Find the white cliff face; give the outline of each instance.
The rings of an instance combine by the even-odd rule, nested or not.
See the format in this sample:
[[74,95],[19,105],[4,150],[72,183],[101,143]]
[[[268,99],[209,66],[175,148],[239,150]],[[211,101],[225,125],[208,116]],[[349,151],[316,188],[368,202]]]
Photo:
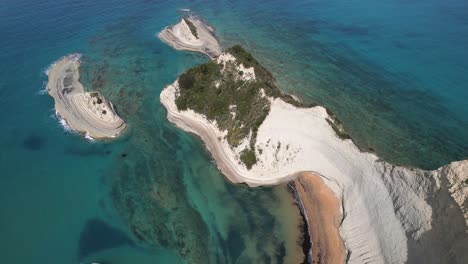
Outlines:
[[[401,224],[407,237],[408,254],[407,259],[408,263],[466,263],[468,256],[467,217],[465,204],[468,187],[464,182],[468,176],[468,161],[454,162],[435,171],[426,171],[395,166],[382,162],[382,176],[385,184],[391,195],[395,213]],[[449,182],[448,178],[458,178]]]
[[383,180],[384,184],[389,191],[395,209],[395,213],[402,223],[403,229],[413,237],[417,239],[425,232],[431,229],[432,208],[427,202],[429,196],[438,188],[434,185],[435,180],[430,172],[394,166],[385,162],[376,163],[376,167]]
[[454,162],[437,170],[436,175],[447,178],[449,187],[448,191],[457,204],[461,209],[464,216],[465,222],[468,227],[468,211],[466,207],[467,200],[468,194],[468,162],[464,161],[460,161],[458,162]]
[[260,177],[273,174],[286,175],[301,171],[311,171],[328,179],[327,183],[343,202],[343,220],[339,231],[350,253],[349,263],[403,263],[407,262],[440,263],[464,263],[468,253],[467,218],[465,205],[468,188],[466,181],[468,177],[468,160],[456,162],[434,171],[427,171],[393,165],[381,160],[374,154],[362,152],[349,140],[339,139],[326,121],[328,115],[323,107],[305,108],[297,108],[278,99],[272,101],[271,110],[258,132],[256,148],[264,150],[258,154],[258,164],[252,168],[251,173]]

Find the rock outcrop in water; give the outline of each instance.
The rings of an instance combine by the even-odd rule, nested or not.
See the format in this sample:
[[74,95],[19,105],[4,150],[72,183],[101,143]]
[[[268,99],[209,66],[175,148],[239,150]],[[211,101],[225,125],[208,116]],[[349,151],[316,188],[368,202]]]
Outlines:
[[[280,184],[289,181],[302,172],[311,172],[322,177],[327,185],[342,202],[340,234],[348,251],[348,263],[465,263],[468,258],[468,244],[466,204],[468,171],[468,160],[456,162],[434,171],[428,171],[391,165],[372,153],[363,152],[349,139],[340,138],[336,133],[337,122],[325,108],[318,106],[309,108],[300,106],[296,101],[287,101],[287,97],[271,92],[275,83],[271,74],[266,74],[250,54],[229,52],[220,56],[216,62],[219,66],[214,66],[212,62],[195,68],[197,78],[190,78],[190,71],[163,90],[160,96],[161,102],[168,112],[168,119],[181,128],[200,136],[212,154],[223,174],[233,182],[244,182],[251,186]],[[251,107],[266,109],[266,116],[252,119],[252,114],[263,112],[250,113]],[[240,114],[249,119],[236,122]],[[236,98],[244,98],[241,106]],[[211,90],[218,96],[209,96]],[[248,72],[249,78],[244,77],[244,72]],[[251,130],[241,134],[244,128]],[[243,122],[251,119],[255,123]],[[249,93],[244,94],[246,87]]]
[[55,109],[58,116],[72,129],[82,133],[89,137],[97,139],[112,138],[119,136],[126,127],[125,121],[119,117],[114,108],[113,104],[98,92],[88,92],[79,81],[80,76],[79,72],[80,60],[80,54],[73,54],[62,58],[53,65],[48,73],[48,79],[47,90],[50,96],[52,96],[55,102]]
[[212,59],[220,55],[222,51],[217,39],[214,34],[214,28],[206,24],[200,19],[193,17],[184,17],[179,23],[165,28],[158,35],[158,37],[172,47],[178,50],[186,50],[204,53]]

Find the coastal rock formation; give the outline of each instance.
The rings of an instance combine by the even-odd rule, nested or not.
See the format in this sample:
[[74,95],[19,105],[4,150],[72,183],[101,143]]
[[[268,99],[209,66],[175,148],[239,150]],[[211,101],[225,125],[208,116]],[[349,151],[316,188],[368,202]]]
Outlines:
[[[168,112],[168,119],[179,127],[200,136],[213,156],[221,172],[231,181],[237,183],[243,182],[251,186],[272,185],[290,181],[303,172],[311,172],[324,178],[327,185],[341,201],[341,215],[340,234],[346,248],[349,263],[465,263],[468,258],[468,243],[466,201],[468,190],[468,160],[452,163],[433,172],[393,165],[382,160],[373,153],[363,152],[350,140],[339,137],[342,133],[338,121],[323,106],[304,107],[290,96],[282,94],[277,87],[271,74],[258,64],[252,56],[239,47],[233,47],[215,61],[190,69],[162,91],[159,99]],[[244,72],[254,72],[247,78],[243,78]]]
[[74,130],[82,133],[89,137],[97,139],[112,138],[119,136],[126,127],[124,120],[118,116],[111,102],[107,100],[98,92],[87,92],[83,86],[79,81],[80,76],[79,72],[80,60],[80,54],[73,54],[62,58],[54,64],[48,72],[48,79],[47,90],[50,96],[52,96],[55,102],[55,110],[58,117],[65,121],[68,126]]
[[222,51],[218,41],[214,34],[214,28],[208,25],[198,18],[188,16],[181,19],[179,23],[165,28],[158,34],[158,37],[172,47],[178,50],[186,50],[204,53],[212,59],[220,55]]

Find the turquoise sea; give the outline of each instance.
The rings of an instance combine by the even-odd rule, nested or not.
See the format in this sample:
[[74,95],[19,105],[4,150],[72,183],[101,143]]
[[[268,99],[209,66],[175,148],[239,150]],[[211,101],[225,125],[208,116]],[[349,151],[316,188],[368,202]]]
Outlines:
[[[301,258],[301,219],[287,186],[251,189],[241,185],[232,185],[220,175],[200,140],[176,128],[166,120],[166,113],[159,103],[159,92],[185,70],[208,59],[202,55],[173,50],[154,37],[162,28],[177,21],[180,8],[189,8],[215,26],[223,47],[240,43],[272,72],[283,90],[298,95],[305,101],[325,105],[335,112],[360,147],[373,150],[386,160],[401,164],[431,169],[468,156],[468,2],[461,0],[437,1],[366,0],[356,1],[335,0],[295,1],[184,1],[124,0],[97,1],[83,0],[0,0],[0,199],[0,263],[88,263],[96,261],[106,264],[163,263],[292,263]],[[114,142],[90,142],[63,129],[55,117],[52,99],[44,93],[47,67],[62,56],[75,52],[83,53],[82,80],[89,88],[99,90],[113,102],[130,127],[128,134]]]

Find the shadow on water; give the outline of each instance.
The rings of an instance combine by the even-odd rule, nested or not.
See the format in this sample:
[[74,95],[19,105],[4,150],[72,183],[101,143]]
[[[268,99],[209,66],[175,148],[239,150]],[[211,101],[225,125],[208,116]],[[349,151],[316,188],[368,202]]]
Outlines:
[[132,240],[123,232],[118,229],[111,226],[107,224],[103,221],[99,219],[95,218],[87,221],[83,230],[82,230],[79,242],[79,247],[78,258],[80,261],[93,254],[104,250],[118,247],[126,245],[133,245]]
[[24,148],[33,151],[37,151],[41,149],[42,149],[45,144],[45,138],[42,137],[36,134],[30,134],[23,140],[22,144]]
[[64,148],[64,153],[66,154],[85,157],[88,156],[101,156],[103,157],[111,154],[112,152],[105,146],[107,145],[80,145],[82,146],[75,145],[71,145]]
[[245,248],[245,244],[239,232],[235,230],[230,230],[227,241],[228,248],[231,256],[232,261],[235,263],[244,250]]

